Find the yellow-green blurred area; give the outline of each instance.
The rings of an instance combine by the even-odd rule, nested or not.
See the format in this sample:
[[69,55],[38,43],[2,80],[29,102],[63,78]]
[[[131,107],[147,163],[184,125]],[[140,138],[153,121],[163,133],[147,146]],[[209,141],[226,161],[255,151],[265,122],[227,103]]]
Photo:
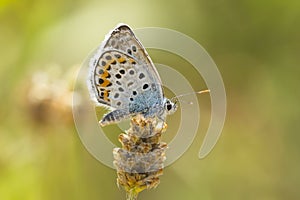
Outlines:
[[[209,120],[209,108],[203,108],[204,112],[199,132],[193,144],[178,161],[165,169],[158,188],[141,194],[139,199],[194,199],[211,200],[215,199],[230,200],[250,199],[261,200],[300,199],[300,138],[299,129],[300,109],[299,105],[300,63],[300,1],[296,0],[244,0],[217,1],[193,0],[178,1],[164,0],[93,1],[75,0],[50,1],[42,0],[0,0],[0,123],[0,200],[90,199],[125,199],[125,193],[117,188],[115,171],[103,165],[91,156],[81,143],[76,131],[72,117],[71,104],[72,89],[77,70],[90,52],[103,40],[105,35],[120,22],[129,24],[132,28],[149,27],[162,27],[177,30],[193,38],[205,48],[217,64],[225,84],[228,104],[227,117],[223,132],[219,141],[209,156],[202,160],[197,157]],[[171,61],[153,51],[148,51],[155,62],[157,58],[171,65]],[[204,102],[200,106],[210,106],[207,95],[198,98]],[[191,71],[190,75],[194,85],[198,83]],[[110,138],[117,143],[117,132]]]

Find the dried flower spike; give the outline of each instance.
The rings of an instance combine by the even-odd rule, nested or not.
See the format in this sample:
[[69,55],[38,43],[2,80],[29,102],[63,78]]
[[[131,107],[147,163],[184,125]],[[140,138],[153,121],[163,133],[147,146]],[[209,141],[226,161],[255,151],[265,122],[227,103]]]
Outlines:
[[166,143],[161,142],[161,137],[167,126],[165,122],[160,122],[155,118],[148,118],[146,119],[140,115],[139,115],[131,119],[130,128],[124,133],[120,134],[119,140],[122,145],[122,148],[115,148],[113,152],[114,158],[114,164],[117,170],[118,179],[117,180],[118,185],[123,187],[126,191],[128,200],[132,200],[137,199],[138,194],[143,190],[157,187],[159,183],[159,177],[163,172],[163,163],[166,159],[165,155],[165,151],[167,147]]

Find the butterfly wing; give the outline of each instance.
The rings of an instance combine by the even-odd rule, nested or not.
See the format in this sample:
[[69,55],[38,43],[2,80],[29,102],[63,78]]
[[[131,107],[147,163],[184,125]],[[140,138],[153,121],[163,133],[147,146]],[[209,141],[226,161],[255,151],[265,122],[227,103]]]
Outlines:
[[[150,58],[142,45],[135,36],[131,29],[126,25],[121,24],[110,33],[90,63],[90,79],[89,83],[91,94],[98,103],[105,105],[113,109],[130,109],[129,106],[135,103],[141,104],[139,110],[143,110],[143,107],[149,107],[149,103],[144,105],[143,100],[146,101],[151,98],[144,95],[149,93],[153,96],[155,96],[157,102],[162,102],[163,94],[160,78]],[[135,112],[133,110],[129,112]]]
[[130,27],[128,25],[124,24],[119,24],[111,33],[109,38],[104,46],[104,49],[115,49],[133,56],[136,60],[140,61],[140,63],[146,64],[149,74],[154,80],[155,78],[156,83],[162,84],[160,77],[151,59],[146,50],[137,38]]

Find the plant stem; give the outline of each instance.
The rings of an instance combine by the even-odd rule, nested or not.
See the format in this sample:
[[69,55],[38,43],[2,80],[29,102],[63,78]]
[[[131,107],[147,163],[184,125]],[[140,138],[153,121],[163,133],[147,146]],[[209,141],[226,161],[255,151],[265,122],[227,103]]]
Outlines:
[[138,194],[133,188],[132,190],[128,191],[127,196],[127,200],[137,200]]

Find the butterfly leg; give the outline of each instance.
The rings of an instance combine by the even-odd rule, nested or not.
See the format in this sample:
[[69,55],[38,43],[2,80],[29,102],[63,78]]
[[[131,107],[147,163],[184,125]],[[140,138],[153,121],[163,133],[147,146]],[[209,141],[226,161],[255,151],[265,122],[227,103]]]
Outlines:
[[100,122],[99,122],[101,126],[104,126],[110,124],[117,123],[127,118],[131,115],[128,110],[115,110],[105,115]]

